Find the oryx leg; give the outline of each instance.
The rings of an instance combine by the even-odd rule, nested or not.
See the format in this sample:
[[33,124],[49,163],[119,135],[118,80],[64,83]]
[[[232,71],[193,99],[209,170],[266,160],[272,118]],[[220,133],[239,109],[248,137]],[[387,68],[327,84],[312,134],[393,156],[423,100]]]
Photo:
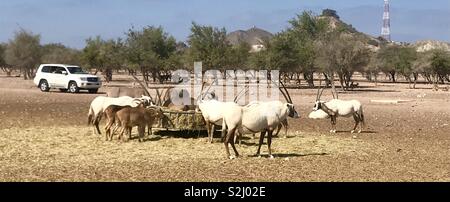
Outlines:
[[[128,127],[128,140],[130,140],[132,138],[131,133],[132,131],[132,127]],[[138,130],[139,130],[139,129],[138,128]]]
[[146,129],[145,125],[143,126],[138,126],[138,131],[139,137],[138,141],[141,142],[143,142],[145,131],[145,127]]
[[123,137],[125,132],[127,128],[126,127],[122,127],[122,128],[119,135],[118,139],[123,141],[122,138]]
[[256,155],[256,156],[260,156],[260,150],[263,143],[264,138],[266,131],[262,131],[260,135],[260,138],[258,148]]
[[334,115],[329,117],[331,118],[331,121],[332,129],[329,131],[332,133],[336,133],[336,116]]
[[208,121],[206,121],[206,126],[208,137],[207,138],[207,142],[213,143],[212,142],[211,138],[212,139],[210,136],[211,136],[211,127],[212,127],[210,122]]
[[111,125],[109,122],[105,127],[105,141],[109,141],[108,140],[111,133],[110,129],[111,131]]
[[356,129],[358,125],[360,120],[359,115],[358,116],[355,112],[355,114],[353,114],[354,122],[355,120],[355,125],[354,126],[352,131],[351,129],[351,134],[352,132],[353,134]]
[[239,131],[239,130],[236,131],[237,135],[236,133],[234,137],[234,142],[239,144],[239,147],[241,145],[242,137],[242,135]]
[[268,130],[268,150],[269,156],[270,158],[274,158],[272,155],[271,151],[271,147],[272,137],[273,130]]
[[279,132],[280,132],[282,127],[286,128],[285,129],[285,133],[284,138],[286,138],[287,137],[288,125],[287,119],[286,119],[282,121],[281,121],[279,125],[278,124],[277,132],[272,136],[278,136]]
[[213,143],[213,138],[215,129],[215,125],[213,124],[212,124],[210,132],[210,143]]
[[[235,142],[233,141],[230,142],[233,149],[235,153],[236,158],[239,157],[239,154],[235,146]],[[232,138],[231,136],[230,140],[234,140],[234,136],[236,135],[236,130],[233,130],[233,133],[231,134]]]
[[116,133],[117,131],[121,126],[120,122],[118,120],[115,125],[114,123],[114,127],[112,131],[112,134]]
[[[227,156],[227,158],[232,159],[230,155],[228,143],[229,144],[233,138],[236,128],[231,128],[233,129],[229,129],[228,131],[224,142]],[[237,152],[236,147],[235,149],[234,144],[232,144],[232,146],[236,154],[236,158],[239,154]]]
[[101,120],[101,118],[103,114],[101,113],[100,113],[95,117],[94,122],[95,123],[93,123],[97,132],[97,134],[99,134],[100,136],[101,132],[99,128],[99,124]]
[[285,134],[284,138],[286,138],[288,134],[288,130],[289,126],[286,118],[285,120],[281,122],[283,125],[285,129]]
[[276,132],[273,136],[278,136],[279,132],[280,132],[282,127],[284,126],[280,123],[277,127],[277,131]]
[[364,115],[362,114],[358,114],[360,124],[359,122],[359,127],[360,125],[358,133],[362,133],[361,132],[364,126]]
[[227,130],[226,126],[222,126],[221,135],[221,141],[224,142],[225,142],[225,141]]

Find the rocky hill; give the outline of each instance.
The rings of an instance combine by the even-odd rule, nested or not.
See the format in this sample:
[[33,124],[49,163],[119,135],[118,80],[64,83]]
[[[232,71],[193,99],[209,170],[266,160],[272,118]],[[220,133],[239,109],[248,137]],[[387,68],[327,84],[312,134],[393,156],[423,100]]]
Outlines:
[[265,39],[266,40],[270,40],[273,36],[273,34],[265,30],[255,27],[253,27],[249,29],[244,31],[245,30],[239,30],[232,32],[227,35],[227,39],[232,45],[236,45],[241,43],[244,42],[249,44],[250,45],[262,45]]
[[417,52],[424,52],[437,49],[441,50],[450,51],[450,44],[446,42],[444,42],[433,40],[421,40],[423,41],[418,41],[415,43],[411,45],[415,48],[416,48]]

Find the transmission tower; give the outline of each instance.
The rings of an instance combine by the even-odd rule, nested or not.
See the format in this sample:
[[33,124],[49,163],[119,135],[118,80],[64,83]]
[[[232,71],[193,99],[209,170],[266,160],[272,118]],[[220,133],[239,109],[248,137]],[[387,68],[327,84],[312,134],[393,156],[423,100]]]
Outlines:
[[383,25],[381,33],[381,36],[388,41],[391,41],[390,30],[390,12],[389,7],[390,9],[389,0],[384,0],[384,6],[383,21]]

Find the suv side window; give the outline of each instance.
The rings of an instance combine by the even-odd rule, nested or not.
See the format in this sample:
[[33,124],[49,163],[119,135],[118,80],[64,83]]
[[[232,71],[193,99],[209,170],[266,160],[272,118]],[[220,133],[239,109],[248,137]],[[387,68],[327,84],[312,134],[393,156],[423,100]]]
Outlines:
[[55,68],[53,72],[51,73],[62,74],[62,71],[66,71],[66,69],[62,67],[53,67]]
[[41,71],[42,72],[46,73],[50,73],[51,71],[51,66],[44,66]]

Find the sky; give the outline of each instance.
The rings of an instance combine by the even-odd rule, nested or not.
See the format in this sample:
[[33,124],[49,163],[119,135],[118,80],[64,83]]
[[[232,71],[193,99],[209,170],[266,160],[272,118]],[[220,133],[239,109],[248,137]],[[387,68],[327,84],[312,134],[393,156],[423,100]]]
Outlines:
[[[190,33],[190,27],[193,22],[204,25],[210,25],[218,27],[225,27],[228,32],[240,29],[245,30],[255,26],[274,33],[279,32],[289,26],[288,20],[305,10],[310,10],[318,14],[325,8],[335,9],[344,22],[352,25],[358,30],[373,36],[379,36],[381,31],[383,10],[383,0],[238,0],[105,0],[0,0],[0,42],[7,42],[14,37],[14,32],[22,28],[41,35],[42,44],[53,43],[61,43],[67,46],[80,49],[84,47],[87,38],[99,35],[106,39],[124,37],[124,33],[131,27],[140,28],[151,25],[161,26],[170,34],[180,41],[186,41]],[[450,42],[450,0],[390,0],[391,6],[391,37],[393,41],[412,42],[419,40],[432,39]]]

